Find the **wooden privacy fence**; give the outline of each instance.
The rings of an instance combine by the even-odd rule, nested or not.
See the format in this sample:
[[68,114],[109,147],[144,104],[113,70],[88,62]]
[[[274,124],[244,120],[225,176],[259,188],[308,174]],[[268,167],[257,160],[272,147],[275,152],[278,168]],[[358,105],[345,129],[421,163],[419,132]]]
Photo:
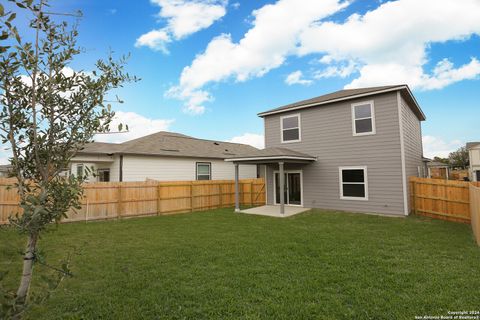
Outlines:
[[470,190],[470,186],[476,187],[480,186],[480,182],[470,182],[446,180],[430,179],[426,178],[410,177],[410,192],[411,210],[413,213],[451,221],[470,223],[471,217],[471,212],[470,207],[472,202]]
[[467,182],[411,177],[410,178],[411,212],[417,214],[445,220],[470,223],[470,206],[469,183]]
[[[78,221],[86,221],[104,219],[113,219],[127,217],[171,214],[206,210],[210,209],[230,207],[234,206],[234,181],[228,180],[198,181],[173,181],[163,182],[149,180],[144,182],[108,182],[88,183],[84,184],[84,198],[82,202],[82,208],[76,212],[72,211],[68,213],[68,218],[61,220],[65,222]],[[265,179],[245,179],[240,181],[240,204],[250,206],[265,205]],[[0,224],[8,223],[8,217],[21,210],[18,205],[18,196],[15,189],[7,189],[16,181],[13,179],[0,179]]]
[[471,205],[470,203],[471,217],[471,223],[474,235],[475,235],[476,241],[479,246],[480,246],[480,188],[478,185],[470,184],[469,188]]

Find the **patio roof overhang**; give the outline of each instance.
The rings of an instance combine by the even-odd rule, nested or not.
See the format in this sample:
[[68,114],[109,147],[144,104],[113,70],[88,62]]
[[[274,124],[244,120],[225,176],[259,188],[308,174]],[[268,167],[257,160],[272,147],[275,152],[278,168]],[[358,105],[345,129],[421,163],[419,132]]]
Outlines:
[[286,163],[302,163],[306,164],[317,160],[316,157],[285,148],[267,148],[262,150],[256,150],[250,154],[235,156],[224,160],[228,162],[233,162],[235,169],[235,211],[240,213],[239,198],[239,164],[267,164],[274,163],[278,164],[279,170],[280,205],[280,215],[285,215],[285,201],[284,196],[285,188],[284,165]]
[[286,163],[309,163],[318,159],[313,156],[295,151],[290,149],[284,148],[267,148],[265,149],[256,151],[249,154],[235,156],[225,159],[226,162],[243,163],[258,164],[277,163],[281,162]]

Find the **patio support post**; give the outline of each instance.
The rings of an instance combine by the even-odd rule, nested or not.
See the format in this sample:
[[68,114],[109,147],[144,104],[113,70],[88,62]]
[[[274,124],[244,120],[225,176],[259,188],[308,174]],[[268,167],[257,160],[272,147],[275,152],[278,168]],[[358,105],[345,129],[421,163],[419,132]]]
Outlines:
[[279,162],[279,176],[280,204],[280,214],[282,214],[283,215],[285,211],[285,196],[284,198],[285,192],[285,183],[284,166],[284,162]]
[[235,212],[240,212],[240,207],[239,202],[240,204],[239,197],[239,165],[238,163],[234,163],[235,171]]

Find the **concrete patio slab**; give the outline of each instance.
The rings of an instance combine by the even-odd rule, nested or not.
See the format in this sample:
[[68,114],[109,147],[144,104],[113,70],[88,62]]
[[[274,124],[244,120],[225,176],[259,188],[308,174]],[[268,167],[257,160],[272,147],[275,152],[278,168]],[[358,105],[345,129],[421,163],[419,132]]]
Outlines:
[[239,211],[242,213],[250,214],[267,216],[283,218],[292,216],[310,210],[310,208],[299,207],[293,206],[285,206],[285,211],[284,215],[280,214],[280,207],[272,205],[266,205],[265,206],[257,207],[243,210]]

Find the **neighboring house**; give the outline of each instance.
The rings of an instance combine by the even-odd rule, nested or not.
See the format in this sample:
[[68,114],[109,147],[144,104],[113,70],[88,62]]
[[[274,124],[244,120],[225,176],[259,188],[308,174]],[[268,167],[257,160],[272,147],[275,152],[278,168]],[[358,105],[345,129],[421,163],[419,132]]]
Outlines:
[[469,172],[470,180],[473,181],[480,181],[480,142],[470,142],[466,144],[466,147],[469,153],[469,161],[470,165],[469,168]]
[[[189,180],[232,180],[234,176],[234,165],[223,160],[228,157],[243,153],[256,151],[257,149],[248,145],[233,143],[192,138],[185,135],[168,132],[160,132],[119,144],[94,142],[85,146],[72,161],[69,170],[72,175],[83,175],[88,166],[95,175],[90,174],[88,179],[90,182],[97,181],[143,181],[150,179],[166,181]],[[257,165],[245,165],[239,178],[257,178]]]
[[237,164],[266,164],[267,204],[280,204],[280,213],[284,209],[284,205],[294,205],[307,207],[402,215],[409,215],[408,176],[420,176],[423,167],[422,154],[421,121],[427,119],[407,85],[379,87],[345,90],[294,103],[258,114],[264,119],[265,133],[265,149],[234,156],[226,160]]
[[10,172],[12,168],[12,166],[10,165],[0,165],[0,178],[5,178],[10,176]]

